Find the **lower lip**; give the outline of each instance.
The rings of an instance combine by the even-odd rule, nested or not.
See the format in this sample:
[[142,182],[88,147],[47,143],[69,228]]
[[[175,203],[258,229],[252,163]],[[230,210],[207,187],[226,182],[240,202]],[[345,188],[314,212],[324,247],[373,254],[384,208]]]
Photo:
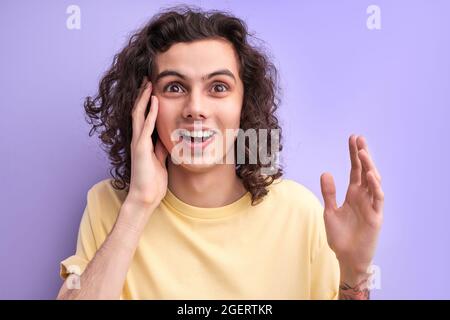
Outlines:
[[215,138],[216,134],[214,134],[206,140],[201,142],[192,142],[191,140],[185,139],[186,138],[182,137],[182,142],[184,143],[193,150],[196,149],[203,149],[211,143]]

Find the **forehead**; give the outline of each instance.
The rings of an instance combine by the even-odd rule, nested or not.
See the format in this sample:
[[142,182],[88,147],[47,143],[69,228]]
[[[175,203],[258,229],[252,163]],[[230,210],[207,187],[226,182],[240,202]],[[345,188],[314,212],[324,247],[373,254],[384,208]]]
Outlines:
[[238,58],[233,46],[229,41],[220,39],[205,39],[186,43],[186,42],[177,43],[171,46],[166,52],[158,53],[155,58],[155,63],[156,73],[169,69],[175,69],[194,77],[201,76],[205,74],[216,70],[225,68],[231,70],[237,78],[239,69]]

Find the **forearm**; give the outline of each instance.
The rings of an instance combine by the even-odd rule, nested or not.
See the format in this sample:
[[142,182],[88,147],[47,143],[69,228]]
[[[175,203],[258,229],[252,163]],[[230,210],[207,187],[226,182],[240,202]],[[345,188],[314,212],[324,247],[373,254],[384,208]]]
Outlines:
[[151,213],[155,208],[155,206],[142,206],[130,201],[125,201],[121,209],[115,225],[82,274],[79,280],[80,287],[76,289],[70,289],[67,285],[67,280],[63,285],[58,295],[57,299],[119,299],[122,291],[126,276],[138,244],[140,236]]
[[347,268],[341,267],[340,277],[339,294],[339,300],[370,300],[370,287],[369,289],[370,274],[365,272],[355,272],[351,271]]

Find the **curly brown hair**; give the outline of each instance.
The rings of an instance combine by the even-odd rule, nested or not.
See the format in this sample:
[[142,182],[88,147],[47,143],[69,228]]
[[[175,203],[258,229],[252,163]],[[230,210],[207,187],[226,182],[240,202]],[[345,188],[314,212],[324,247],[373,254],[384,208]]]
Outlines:
[[[93,97],[88,96],[84,103],[87,122],[92,126],[89,137],[97,131],[102,142],[102,147],[107,152],[112,166],[109,172],[113,178],[112,186],[116,189],[129,191],[131,167],[131,151],[132,125],[131,110],[139,91],[142,79],[146,76],[152,78],[154,58],[157,53],[167,51],[172,44],[211,38],[223,38],[232,43],[239,57],[239,71],[244,87],[244,95],[239,127],[244,130],[251,129],[279,130],[278,152],[282,150],[281,135],[282,131],[275,113],[280,103],[277,69],[261,47],[250,44],[249,37],[259,40],[253,34],[249,33],[245,22],[227,12],[214,10],[204,11],[198,7],[182,5],[162,10],[141,28],[132,34],[126,46],[115,55],[111,67],[104,74],[100,81],[98,93]],[[262,174],[261,169],[267,166],[257,156],[257,163],[247,163],[250,151],[247,140],[245,142],[245,163],[236,165],[236,173],[242,181],[245,188],[251,193],[252,205],[258,204],[268,192],[267,187],[275,180],[281,177],[283,173],[282,165],[278,164],[276,173],[269,175]],[[157,129],[152,134],[152,142],[156,143],[158,136]],[[270,146],[272,135],[268,135],[266,143]],[[275,157],[267,147],[269,157]],[[236,160],[236,142],[234,148]],[[144,116],[148,116],[148,108]]]

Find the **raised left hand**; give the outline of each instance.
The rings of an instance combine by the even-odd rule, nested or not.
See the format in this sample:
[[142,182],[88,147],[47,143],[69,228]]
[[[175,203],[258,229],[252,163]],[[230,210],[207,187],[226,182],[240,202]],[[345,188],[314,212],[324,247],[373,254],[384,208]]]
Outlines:
[[381,187],[381,177],[370,156],[366,142],[363,136],[350,135],[349,146],[351,165],[350,180],[344,203],[338,208],[336,202],[336,190],[332,175],[328,173],[321,174],[321,189],[324,200],[324,215],[328,244],[335,253],[341,267],[355,274],[365,273],[371,264],[373,259],[383,219],[384,194]]

